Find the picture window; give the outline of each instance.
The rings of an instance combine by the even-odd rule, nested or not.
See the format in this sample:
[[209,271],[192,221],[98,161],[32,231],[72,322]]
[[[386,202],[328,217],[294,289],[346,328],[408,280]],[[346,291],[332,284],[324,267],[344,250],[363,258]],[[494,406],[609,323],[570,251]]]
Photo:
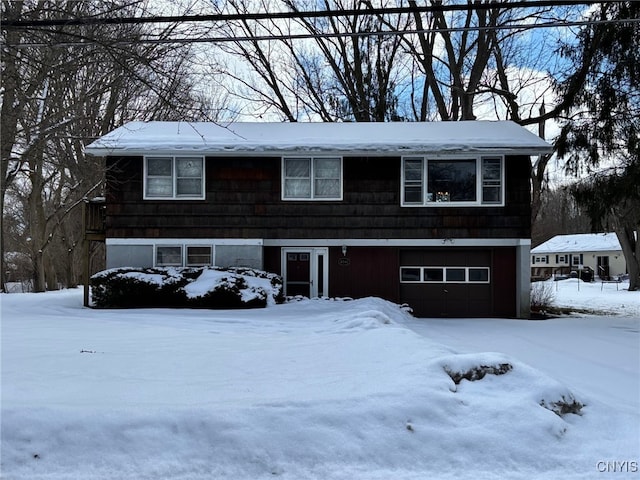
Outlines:
[[502,156],[490,157],[433,158],[425,157],[407,157],[402,160],[402,197],[401,202],[403,206],[454,206],[493,205],[500,206],[504,204],[504,160]]

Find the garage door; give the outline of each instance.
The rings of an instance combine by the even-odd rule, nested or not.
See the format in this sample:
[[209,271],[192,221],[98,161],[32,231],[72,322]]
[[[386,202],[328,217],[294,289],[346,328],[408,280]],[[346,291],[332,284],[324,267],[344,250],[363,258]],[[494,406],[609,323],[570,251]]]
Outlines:
[[430,249],[428,250],[408,250],[400,252],[400,293],[402,302],[411,305],[415,316],[422,317],[476,317],[491,316],[493,311],[492,264],[492,249]]

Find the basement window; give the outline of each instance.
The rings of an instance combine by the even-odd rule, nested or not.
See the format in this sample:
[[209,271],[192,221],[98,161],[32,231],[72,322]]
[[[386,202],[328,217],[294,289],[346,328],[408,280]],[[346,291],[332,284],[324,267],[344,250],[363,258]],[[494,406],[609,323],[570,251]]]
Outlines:
[[186,266],[206,266],[212,264],[212,246],[186,246]]
[[156,246],[156,266],[182,266],[182,246]]

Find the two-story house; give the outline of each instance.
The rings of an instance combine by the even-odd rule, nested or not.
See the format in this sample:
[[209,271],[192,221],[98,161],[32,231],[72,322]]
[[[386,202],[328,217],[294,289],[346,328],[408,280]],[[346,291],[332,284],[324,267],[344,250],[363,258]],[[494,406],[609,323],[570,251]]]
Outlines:
[[529,316],[530,194],[530,156],[551,152],[550,145],[513,122],[460,122],[394,123],[239,123],[135,122],[122,126],[87,146],[86,153],[106,157],[106,266],[250,266],[283,275],[287,295],[346,297],[377,296],[413,307],[416,316],[479,317],[483,316],[522,317]]

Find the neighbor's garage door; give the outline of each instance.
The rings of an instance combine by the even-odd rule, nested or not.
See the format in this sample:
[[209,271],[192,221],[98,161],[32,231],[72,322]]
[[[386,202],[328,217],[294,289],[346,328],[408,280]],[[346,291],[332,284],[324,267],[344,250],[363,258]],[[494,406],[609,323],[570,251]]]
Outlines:
[[490,249],[462,249],[449,248],[441,249],[407,250],[400,252],[400,293],[402,302],[409,304],[413,309],[415,317],[476,317],[491,316],[495,314],[493,288],[495,271],[494,267],[494,251]]

